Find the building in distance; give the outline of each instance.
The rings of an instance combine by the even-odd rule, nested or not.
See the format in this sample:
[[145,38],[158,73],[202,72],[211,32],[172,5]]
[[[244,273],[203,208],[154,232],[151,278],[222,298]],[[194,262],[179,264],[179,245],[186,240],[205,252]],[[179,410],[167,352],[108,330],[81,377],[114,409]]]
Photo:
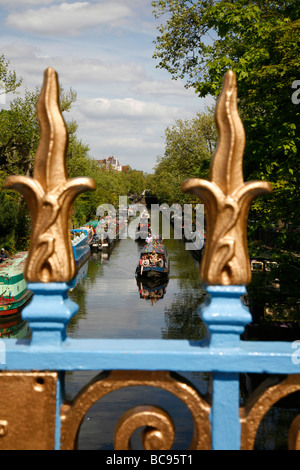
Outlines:
[[107,170],[111,169],[120,172],[127,172],[131,169],[129,165],[121,165],[118,159],[119,158],[113,157],[115,156],[110,156],[110,157],[100,160],[96,160],[100,168],[103,169]]

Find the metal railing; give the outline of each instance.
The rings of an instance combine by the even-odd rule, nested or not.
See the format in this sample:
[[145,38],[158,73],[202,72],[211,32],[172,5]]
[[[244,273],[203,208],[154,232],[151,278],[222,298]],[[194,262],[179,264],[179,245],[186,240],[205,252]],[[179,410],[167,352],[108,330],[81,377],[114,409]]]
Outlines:
[[[22,311],[23,319],[29,322],[33,337],[27,340],[9,339],[1,340],[0,409],[0,449],[76,449],[80,425],[91,406],[103,397],[116,390],[137,385],[156,387],[171,392],[183,402],[192,415],[194,431],[190,449],[253,449],[258,427],[267,411],[280,399],[300,389],[299,343],[244,341],[240,339],[245,327],[251,320],[251,315],[240,299],[251,276],[245,234],[248,209],[253,198],[262,192],[272,191],[267,182],[244,183],[241,169],[244,144],[243,128],[237,112],[235,75],[231,72],[226,73],[222,93],[217,106],[216,116],[219,126],[219,143],[212,165],[210,181],[194,179],[184,182],[182,190],[195,192],[206,205],[207,229],[207,241],[201,267],[201,279],[207,285],[208,301],[198,309],[210,333],[204,341],[172,340],[146,340],[70,339],[66,333],[67,325],[79,308],[68,297],[69,284],[75,273],[69,234],[69,207],[78,193],[95,188],[93,181],[87,178],[67,179],[64,159],[67,142],[67,132],[58,106],[58,83],[56,73],[48,68],[38,105],[38,113],[41,125],[41,140],[35,161],[34,178],[16,176],[7,178],[6,187],[21,191],[29,205],[32,218],[32,235],[27,264],[24,273],[33,296],[31,303]],[[115,430],[114,449],[130,449],[130,438],[135,429],[146,425],[143,440],[145,450],[172,449],[175,430],[171,417],[162,409],[150,405],[135,407],[120,417]],[[285,379],[256,394],[243,406],[239,405],[240,373],[284,374]],[[77,370],[105,371],[80,391],[71,403],[65,402],[65,372]],[[179,374],[198,371],[212,373],[212,403],[208,403],[198,390]],[[300,449],[300,414],[290,426],[289,449]]]

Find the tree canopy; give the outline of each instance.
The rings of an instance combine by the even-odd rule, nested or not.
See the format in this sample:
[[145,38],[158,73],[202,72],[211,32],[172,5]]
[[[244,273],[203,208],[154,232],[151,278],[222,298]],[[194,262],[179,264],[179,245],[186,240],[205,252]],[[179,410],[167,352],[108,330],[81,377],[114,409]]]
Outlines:
[[0,56],[0,95],[2,94],[6,94],[10,92],[14,92],[21,84],[22,83],[22,79],[21,78],[17,78],[16,72],[12,70],[10,70],[9,66],[10,62],[6,60],[4,55],[2,53]]
[[174,78],[185,79],[187,87],[194,87],[196,92],[202,97],[209,95],[218,96],[221,90],[223,77],[228,68],[236,73],[238,85],[238,107],[246,132],[246,146],[244,160],[244,180],[263,179],[270,181],[273,187],[273,196],[256,200],[252,206],[250,216],[254,225],[277,230],[277,248],[288,249],[291,245],[291,234],[289,230],[299,228],[299,181],[300,107],[292,97],[294,92],[293,83],[299,79],[300,58],[299,53],[300,4],[295,0],[237,0],[233,1],[195,0],[157,0],[152,2],[155,16],[163,21],[159,28],[154,57],[159,60],[158,66],[169,71]]
[[165,152],[163,156],[159,158],[156,166],[154,175],[150,175],[148,182],[151,190],[158,198],[162,202],[172,205],[174,203],[182,204],[190,202],[198,202],[193,195],[187,194],[183,194],[180,189],[182,182],[186,179],[191,177],[208,178],[209,168],[210,161],[216,144],[216,130],[213,113],[210,111],[202,113],[198,113],[195,118],[188,120],[177,120],[174,125],[167,128],[165,132]]

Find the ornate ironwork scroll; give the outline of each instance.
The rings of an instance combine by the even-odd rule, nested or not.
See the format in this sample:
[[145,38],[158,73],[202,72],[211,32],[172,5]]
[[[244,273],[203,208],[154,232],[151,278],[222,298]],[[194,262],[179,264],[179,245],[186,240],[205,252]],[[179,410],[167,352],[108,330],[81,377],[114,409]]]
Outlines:
[[[281,399],[295,392],[300,391],[300,375],[290,375],[285,380],[278,384],[269,387],[260,393],[260,387],[255,391],[246,406],[240,409],[240,415],[242,428],[241,443],[241,450],[252,450],[254,447],[257,431],[260,424],[265,415],[272,406]],[[289,439],[289,450],[300,450],[300,415],[298,415],[293,422],[290,428]]]
[[48,68],[45,72],[43,85],[37,106],[37,110],[41,131],[41,139],[36,153],[33,178],[22,176],[9,176],[6,180],[5,187],[19,191],[24,197],[30,209],[32,223],[30,247],[24,271],[24,277],[31,282],[68,282],[75,276],[75,265],[69,232],[70,226],[70,215],[73,202],[77,195],[84,191],[96,189],[93,179],[84,177],[67,179],[66,162],[66,155],[68,140],[67,128],[59,107],[59,88],[57,74],[52,68]]
[[[191,413],[194,424],[194,430],[190,450],[210,449],[211,444],[210,437],[210,423],[209,419],[210,407],[190,383],[181,377],[165,372],[159,371],[155,372],[149,371],[114,371],[106,375],[101,374],[83,389],[71,404],[65,404],[62,409],[61,450],[70,450],[76,448],[79,429],[85,415],[92,405],[106,395],[121,388],[137,386],[148,386],[160,388],[173,394],[186,404]],[[130,438],[133,432],[142,426],[147,426],[143,434],[143,445],[146,450],[167,450],[172,448],[175,430],[171,417],[161,408],[154,406],[137,406],[125,413],[119,420],[115,429],[114,446],[115,450],[130,450]]]
[[245,144],[245,136],[244,129],[237,110],[237,94],[236,77],[232,71],[228,71],[224,78],[223,88],[217,104],[216,113],[216,120],[219,133],[219,140],[216,152],[213,158],[210,171],[210,181],[194,178],[186,180],[182,185],[182,191],[196,194],[205,205],[206,222],[207,226],[206,241],[201,267],[201,277],[202,281],[211,285],[243,285],[249,283],[251,279],[251,273],[249,264],[246,232],[247,228],[247,218],[250,205],[253,199],[263,193],[271,192],[273,187],[266,181],[255,181],[244,183],[242,167],[243,155]]

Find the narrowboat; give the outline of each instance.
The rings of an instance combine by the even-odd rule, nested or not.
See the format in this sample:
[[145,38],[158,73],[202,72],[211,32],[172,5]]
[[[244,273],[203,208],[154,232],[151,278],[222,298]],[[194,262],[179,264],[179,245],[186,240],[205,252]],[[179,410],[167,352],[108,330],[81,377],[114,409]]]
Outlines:
[[0,328],[6,328],[16,326],[20,320],[21,310],[30,302],[33,293],[27,288],[27,283],[23,275],[25,263],[28,252],[24,251],[25,252],[20,252],[9,258],[0,264]]
[[93,237],[91,247],[93,251],[105,251],[109,250],[114,246],[115,242],[119,239],[121,234],[123,233],[126,226],[126,219],[122,218],[123,217],[117,218],[108,216],[100,220],[97,230],[96,228],[96,233]]
[[94,234],[93,229],[92,227],[88,225],[85,225],[81,227],[80,226],[79,230],[85,230],[87,234],[88,242],[88,243],[91,247],[93,236]]
[[155,243],[157,242],[153,242],[148,244],[141,250],[140,255],[138,266],[136,268],[136,278],[168,278],[170,269],[169,261],[166,246],[160,242]]
[[74,258],[76,266],[76,271],[78,271],[80,267],[84,264],[91,255],[91,251],[88,238],[88,232],[86,228],[82,228],[78,229],[71,229],[71,240]]

